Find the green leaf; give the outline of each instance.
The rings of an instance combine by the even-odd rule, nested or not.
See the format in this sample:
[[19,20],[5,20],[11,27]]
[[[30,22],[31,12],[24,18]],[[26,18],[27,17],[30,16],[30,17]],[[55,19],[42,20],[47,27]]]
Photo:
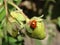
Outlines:
[[16,39],[12,37],[8,37],[9,39],[9,43],[15,43],[17,40]]
[[[14,10],[16,10],[16,8],[15,8],[10,4],[8,3],[8,7],[9,11]],[[13,3],[13,0],[7,0],[7,2],[11,2]]]
[[23,39],[23,38],[20,34],[18,37],[18,41],[22,41]]
[[24,26],[23,22],[19,21],[20,25],[20,29],[23,29],[25,25]]
[[15,26],[14,23],[11,23],[11,25],[8,21],[7,25],[7,29],[9,30],[7,30],[10,35],[14,37],[16,37],[18,33],[18,29],[17,31],[16,27],[13,26]]
[[10,13],[12,17],[13,17],[19,21],[25,21],[25,17],[18,11],[11,11],[11,13]]
[[15,10],[17,9],[12,6],[13,5],[8,4],[9,11]]
[[[8,0],[8,2],[11,2],[17,4],[15,5],[19,5],[21,1],[22,0]],[[8,3],[8,5],[9,11],[16,10],[16,7],[15,9],[13,5],[12,7],[12,5]]]
[[10,35],[12,35],[12,26],[8,21],[7,25],[7,29],[9,30],[7,30]]
[[0,28],[0,38],[4,36],[3,33],[3,32]]
[[3,2],[3,0],[0,0],[0,6],[2,6]]
[[20,4],[22,0],[13,0],[18,6]]
[[2,21],[2,20],[5,16],[6,13],[3,5],[1,8],[0,6],[0,21]]

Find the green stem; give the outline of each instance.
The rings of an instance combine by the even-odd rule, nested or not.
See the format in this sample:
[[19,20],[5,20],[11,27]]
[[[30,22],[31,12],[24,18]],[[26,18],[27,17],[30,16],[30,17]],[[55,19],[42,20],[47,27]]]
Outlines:
[[7,0],[4,0],[5,8],[6,14],[6,18],[8,21],[8,11],[7,4]]
[[2,38],[0,36],[0,45],[2,45]]
[[4,4],[6,13],[6,18],[4,19],[6,19],[4,23],[4,28],[3,32],[4,30],[4,34],[5,38],[4,36],[5,40],[5,44],[7,41],[7,28],[8,16],[8,9],[7,4],[7,0],[4,0]]

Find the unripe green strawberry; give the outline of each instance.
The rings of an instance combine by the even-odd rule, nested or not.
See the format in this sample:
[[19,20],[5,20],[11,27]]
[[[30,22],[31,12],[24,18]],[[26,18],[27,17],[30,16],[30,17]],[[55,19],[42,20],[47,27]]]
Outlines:
[[25,27],[26,27],[26,31],[28,35],[29,36],[33,38],[40,39],[41,40],[45,38],[46,37],[45,26],[43,20],[43,19],[35,17],[33,18],[28,22],[27,23]]

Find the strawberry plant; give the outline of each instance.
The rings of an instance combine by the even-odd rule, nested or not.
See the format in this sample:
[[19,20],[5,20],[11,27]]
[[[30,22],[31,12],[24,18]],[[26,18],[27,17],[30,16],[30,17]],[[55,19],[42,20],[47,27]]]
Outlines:
[[[22,8],[21,10],[18,6],[19,3],[20,5],[21,0],[0,0],[0,34],[1,32],[0,37],[1,41],[0,39],[1,42],[0,43],[2,45],[23,45],[25,35],[27,35],[31,38],[42,40],[46,37],[45,27],[44,22],[42,18],[43,17],[33,17],[30,19],[23,13]],[[25,31],[22,31],[23,30]]]

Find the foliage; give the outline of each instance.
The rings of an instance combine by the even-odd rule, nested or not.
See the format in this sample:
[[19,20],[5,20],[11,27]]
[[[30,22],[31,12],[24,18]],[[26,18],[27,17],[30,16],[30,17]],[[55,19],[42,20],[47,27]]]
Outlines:
[[[18,23],[18,21],[15,20],[15,19],[11,18],[10,14],[7,14],[8,15],[8,17],[6,16],[6,9],[5,9],[6,7],[5,7],[5,4],[3,3],[4,2],[4,0],[0,0],[0,38],[1,40],[0,40],[1,42],[0,42],[0,45],[17,45],[18,41],[20,44],[21,45],[22,43],[19,42],[22,42],[23,41],[23,37],[21,35],[18,35],[18,28],[20,28],[20,24],[21,24],[21,28],[22,28],[22,22],[20,22],[20,24]],[[9,1],[16,4],[16,5],[20,4],[21,0],[7,0],[7,3]],[[16,10],[16,8],[12,7],[13,6],[8,3],[8,11],[9,11],[9,13],[11,12],[11,10]],[[21,20],[21,21],[23,21],[23,16],[22,15],[20,15],[21,18],[20,19],[19,21]],[[19,17],[17,17],[18,18],[17,20],[19,19]],[[19,15],[18,12],[17,15]],[[11,6],[10,8],[9,6]],[[6,19],[6,18],[8,18]],[[5,0],[6,1],[6,0]],[[14,14],[14,13],[13,14]],[[22,19],[22,20],[21,19]],[[18,35],[18,36],[17,35]],[[3,42],[2,42],[3,41]]]
[[[28,33],[32,33],[34,37],[33,38],[35,38],[36,36],[35,34],[38,34],[38,32],[37,31],[35,31],[35,34],[34,33],[32,33],[31,28],[27,25],[29,21],[31,21],[34,17],[31,18],[31,19],[28,18],[18,6],[21,3],[22,0],[7,0],[7,1],[6,0],[4,1],[4,0],[0,0],[0,40],[1,42],[0,42],[0,45],[24,45],[24,38],[26,34],[25,34],[25,32],[23,32],[22,30],[25,30],[26,31],[25,29],[26,29],[26,27],[29,27],[27,30],[28,30]],[[57,14],[55,15],[55,12],[53,12],[54,11],[53,9],[54,9],[54,4],[56,3],[57,4],[56,6],[58,7],[57,5],[60,3],[57,3],[57,1],[54,0],[44,0],[45,2],[43,11],[44,17],[43,18],[45,18],[44,21],[47,26],[48,24],[52,23],[52,22],[58,25],[60,27],[60,16],[56,18],[54,18],[54,15],[56,16]],[[49,36],[47,40],[47,45],[49,45],[52,41],[54,36],[55,36],[55,33],[54,34],[52,30],[55,30],[53,28],[51,28],[51,26],[48,26],[48,31],[50,32],[48,34]],[[41,34],[43,34],[44,29],[43,29],[44,27],[42,26],[42,28],[39,28],[41,26],[42,23],[40,22],[41,24],[39,24],[39,21],[37,25],[38,25],[38,30],[41,29]],[[40,40],[35,39],[35,42],[37,42],[35,43],[36,45],[43,45],[42,42]],[[41,17],[36,17],[37,19],[36,20],[41,21]],[[36,9],[31,5],[32,6],[32,10]],[[39,9],[37,9],[37,13],[39,13]],[[5,5],[7,4],[7,10]],[[53,3],[49,4],[50,2],[53,2]],[[35,14],[40,16],[40,14]],[[39,38],[44,37],[44,35]],[[54,19],[51,20],[51,18],[54,18]],[[30,36],[32,38],[32,36],[30,36],[30,34],[28,36]],[[5,4],[5,1],[6,1],[6,4]],[[40,8],[37,6],[37,8]],[[59,0],[58,2],[60,2]],[[39,37],[39,35],[37,37]],[[55,7],[55,8],[57,8]],[[57,11],[55,10],[55,11]],[[40,18],[38,19],[38,18]],[[37,28],[36,29],[37,30]],[[33,30],[35,30],[33,29]],[[32,2],[31,2],[32,3]],[[33,14],[32,14],[33,15]],[[59,14],[58,14],[59,15]],[[30,28],[30,29],[29,29]],[[43,31],[42,31],[43,30]],[[40,33],[39,34],[40,34]],[[28,41],[27,42],[28,42]]]

